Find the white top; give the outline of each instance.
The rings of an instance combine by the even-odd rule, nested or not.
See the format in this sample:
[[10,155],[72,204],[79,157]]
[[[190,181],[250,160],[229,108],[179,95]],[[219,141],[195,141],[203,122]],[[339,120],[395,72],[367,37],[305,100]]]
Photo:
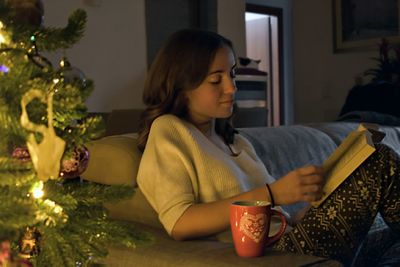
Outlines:
[[242,136],[237,134],[232,148],[240,154],[236,156],[229,155],[213,143],[193,125],[173,115],[163,115],[156,119],[152,124],[145,150],[142,156],[137,177],[138,185],[149,202],[158,214],[161,222],[170,235],[176,222],[188,207],[196,203],[206,203],[227,198],[263,185],[271,178],[264,165],[258,157],[249,141]]

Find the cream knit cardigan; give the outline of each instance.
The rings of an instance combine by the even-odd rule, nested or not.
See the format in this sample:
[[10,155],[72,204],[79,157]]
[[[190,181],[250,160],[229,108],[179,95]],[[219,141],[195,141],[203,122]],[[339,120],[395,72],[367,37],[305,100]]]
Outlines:
[[257,156],[253,147],[243,136],[236,134],[233,146],[234,151],[240,152],[238,156],[230,156],[213,143],[193,125],[172,115],[162,115],[153,122],[145,149],[140,164],[137,179],[139,187],[149,202],[159,215],[159,219],[170,235],[176,222],[188,207],[196,203],[206,203],[227,198],[263,185],[272,180],[264,165]]

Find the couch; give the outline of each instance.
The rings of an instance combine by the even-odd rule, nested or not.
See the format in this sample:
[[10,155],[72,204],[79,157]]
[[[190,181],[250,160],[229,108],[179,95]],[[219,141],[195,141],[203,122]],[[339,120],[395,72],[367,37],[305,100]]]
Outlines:
[[[260,266],[342,266],[339,262],[333,260],[298,254],[277,252],[267,248],[265,256],[248,259],[238,257],[235,253],[233,245],[230,241],[229,232],[214,237],[197,240],[185,241],[174,241],[166,234],[158,220],[157,215],[138,188],[136,187],[133,198],[114,204],[107,205],[111,218],[119,220],[129,221],[137,225],[141,230],[151,233],[155,240],[151,244],[138,246],[134,249],[114,246],[110,246],[108,256],[103,263],[112,266]],[[261,159],[272,176],[278,178],[295,168],[311,163],[320,165],[340,143],[347,134],[358,127],[358,123],[352,122],[330,122],[325,123],[272,127],[246,128],[238,129],[254,146],[258,155]],[[90,153],[90,159],[88,167],[81,177],[94,182],[109,184],[127,184],[136,186],[136,174],[140,158],[140,153],[136,147],[136,134],[131,132],[136,129],[133,125],[139,113],[132,111],[132,116],[128,116],[129,111],[123,111],[126,120],[108,123],[114,128],[106,130],[111,135],[92,142],[88,146]],[[399,254],[400,243],[379,215],[359,251],[353,266],[375,266],[380,261],[390,261]],[[381,125],[378,129],[386,133],[386,137],[382,142],[393,148],[396,152],[400,153],[400,127],[392,127]],[[289,213],[293,213],[305,204],[300,203],[285,207]],[[376,249],[379,244],[379,253],[370,254],[371,249]],[[117,114],[112,114],[110,118],[115,118]]]

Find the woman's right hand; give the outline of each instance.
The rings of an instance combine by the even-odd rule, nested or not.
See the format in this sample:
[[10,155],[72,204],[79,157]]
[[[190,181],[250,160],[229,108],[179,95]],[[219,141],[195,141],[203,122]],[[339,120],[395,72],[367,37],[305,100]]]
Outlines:
[[271,189],[276,205],[280,205],[291,204],[302,201],[310,202],[318,200],[322,197],[322,188],[324,184],[324,175],[322,167],[311,165],[296,169],[290,172],[289,173],[270,185]]

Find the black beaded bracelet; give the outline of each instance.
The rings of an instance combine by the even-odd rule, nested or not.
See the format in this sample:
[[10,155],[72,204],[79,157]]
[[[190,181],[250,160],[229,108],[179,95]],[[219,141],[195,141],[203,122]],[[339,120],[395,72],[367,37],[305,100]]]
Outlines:
[[273,197],[272,192],[268,183],[266,183],[266,187],[269,193],[270,197],[271,206],[273,207],[275,206],[275,202]]

